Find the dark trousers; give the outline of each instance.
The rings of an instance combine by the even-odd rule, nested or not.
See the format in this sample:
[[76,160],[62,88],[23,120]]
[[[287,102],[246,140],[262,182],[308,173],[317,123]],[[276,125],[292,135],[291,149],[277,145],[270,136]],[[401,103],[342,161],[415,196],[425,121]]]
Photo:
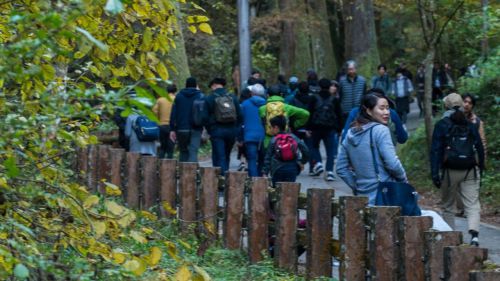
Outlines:
[[312,132],[312,146],[313,148],[311,152],[312,157],[316,163],[322,163],[322,157],[320,151],[320,144],[322,140],[325,146],[326,154],[326,171],[333,171],[334,161],[334,147],[332,131],[330,130],[326,130],[316,131],[316,130]]
[[286,163],[285,163],[280,167],[276,170],[272,176],[272,181],[274,187],[278,182],[295,182],[298,174],[300,173],[300,170],[298,165],[295,161],[291,161]]
[[211,136],[212,154],[212,162],[214,167],[221,167],[221,173],[223,176],[229,168],[230,158],[230,154],[232,149],[234,145],[236,136],[233,127],[229,129],[220,129],[219,133],[215,136]]
[[159,153],[158,157],[160,158],[164,158],[171,159],[173,158],[174,147],[174,143],[171,141],[170,136],[170,126],[168,125],[161,125],[160,127],[159,125],[160,131],[160,139],[159,137],[160,145]]

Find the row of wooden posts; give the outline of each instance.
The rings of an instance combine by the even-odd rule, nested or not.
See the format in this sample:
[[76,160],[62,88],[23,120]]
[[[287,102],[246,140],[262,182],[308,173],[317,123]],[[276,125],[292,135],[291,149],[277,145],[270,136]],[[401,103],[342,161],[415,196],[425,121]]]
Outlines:
[[[275,232],[274,258],[276,265],[287,270],[296,271],[298,262],[297,245],[306,247],[306,277],[332,276],[332,259],[334,254],[340,261],[339,280],[416,280],[456,280],[487,281],[500,280],[500,271],[481,271],[484,262],[487,258],[487,249],[466,246],[462,245],[462,233],[457,231],[443,232],[431,230],[432,217],[401,217],[399,207],[367,207],[367,198],[348,196],[334,200],[334,190],[309,188],[306,197],[300,195],[300,183],[280,183],[277,189],[276,221],[270,221],[269,206],[270,191],[268,180],[264,178],[249,179],[245,172],[229,172],[222,178],[218,167],[198,167],[198,163],[178,163],[174,160],[161,159],[151,156],[145,156],[105,145],[92,146],[78,150],[76,166],[80,179],[93,191],[103,193],[105,188],[103,180],[122,187],[125,200],[129,207],[151,210],[165,217],[176,216],[182,223],[183,230],[191,229],[193,224],[212,225],[217,230],[220,222],[222,231],[217,232],[227,249],[245,249],[252,263],[262,260],[269,247],[269,228]],[[305,209],[307,214],[307,225],[306,230],[297,227],[298,209]],[[335,216],[338,220],[338,244],[333,238],[333,223]],[[164,209],[164,202],[179,211],[175,214]],[[224,191],[224,205],[220,206],[219,189]]]

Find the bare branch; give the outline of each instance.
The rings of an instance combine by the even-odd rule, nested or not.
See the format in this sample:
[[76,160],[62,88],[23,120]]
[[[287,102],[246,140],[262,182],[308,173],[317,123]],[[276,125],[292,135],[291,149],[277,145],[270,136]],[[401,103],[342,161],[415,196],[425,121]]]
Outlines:
[[426,10],[425,10],[421,0],[416,0],[419,14],[420,16],[421,25],[424,36],[424,40],[427,46],[429,46],[431,43],[428,32],[429,27],[428,27],[427,23]]
[[441,38],[444,31],[449,23],[464,4],[466,2],[463,0],[461,1],[460,1],[452,12],[451,12],[437,35],[438,36],[434,38],[433,43],[437,45],[439,42]]

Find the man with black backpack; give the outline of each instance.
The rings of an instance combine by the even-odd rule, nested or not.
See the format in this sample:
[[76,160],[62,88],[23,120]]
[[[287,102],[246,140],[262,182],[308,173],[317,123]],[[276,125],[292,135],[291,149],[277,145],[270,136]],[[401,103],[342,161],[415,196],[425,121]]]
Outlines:
[[448,224],[455,229],[454,217],[456,212],[456,204],[457,196],[460,196],[463,203],[468,222],[469,232],[472,236],[470,244],[477,247],[479,243],[478,237],[479,233],[480,213],[481,209],[479,199],[480,176],[484,170],[484,151],[480,136],[476,127],[468,121],[463,111],[463,101],[460,95],[455,93],[451,93],[443,99],[445,105],[448,110],[444,114],[442,119],[436,123],[434,130],[430,157],[432,178],[434,185],[442,190],[442,201],[443,217]]
[[320,88],[319,93],[314,95],[309,107],[310,116],[309,127],[312,132],[311,139],[312,137],[312,157],[315,164],[313,170],[313,175],[318,176],[322,174],[324,170],[322,163],[322,157],[320,151],[320,144],[322,140],[325,147],[327,159],[326,160],[326,173],[325,178],[327,181],[331,181],[335,180],[333,169],[334,164],[333,137],[332,131],[340,132],[341,124],[341,109],[339,100],[330,93],[331,81],[332,80],[324,78],[318,81]]
[[229,168],[230,154],[239,132],[242,121],[242,116],[239,102],[236,96],[227,92],[225,88],[226,82],[225,78],[214,78],[209,85],[212,91],[211,95],[207,97],[206,104],[208,119],[206,126],[212,145],[212,158],[213,166],[217,167],[221,167],[221,173],[223,176]]
[[170,136],[173,142],[177,141],[180,153],[179,158],[180,162],[198,162],[198,151],[201,144],[201,138],[204,120],[204,95],[198,88],[197,82],[195,78],[191,77],[186,80],[186,88],[182,89],[175,97],[170,118],[170,125],[171,131]]

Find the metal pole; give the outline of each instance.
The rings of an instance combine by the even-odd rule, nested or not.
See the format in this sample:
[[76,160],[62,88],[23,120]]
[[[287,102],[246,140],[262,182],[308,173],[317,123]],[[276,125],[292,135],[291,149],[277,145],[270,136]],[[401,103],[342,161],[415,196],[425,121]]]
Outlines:
[[239,43],[239,55],[240,77],[240,89],[243,89],[243,86],[251,74],[251,56],[250,39],[249,16],[249,4],[248,0],[238,0],[237,4],[238,6],[238,21]]

